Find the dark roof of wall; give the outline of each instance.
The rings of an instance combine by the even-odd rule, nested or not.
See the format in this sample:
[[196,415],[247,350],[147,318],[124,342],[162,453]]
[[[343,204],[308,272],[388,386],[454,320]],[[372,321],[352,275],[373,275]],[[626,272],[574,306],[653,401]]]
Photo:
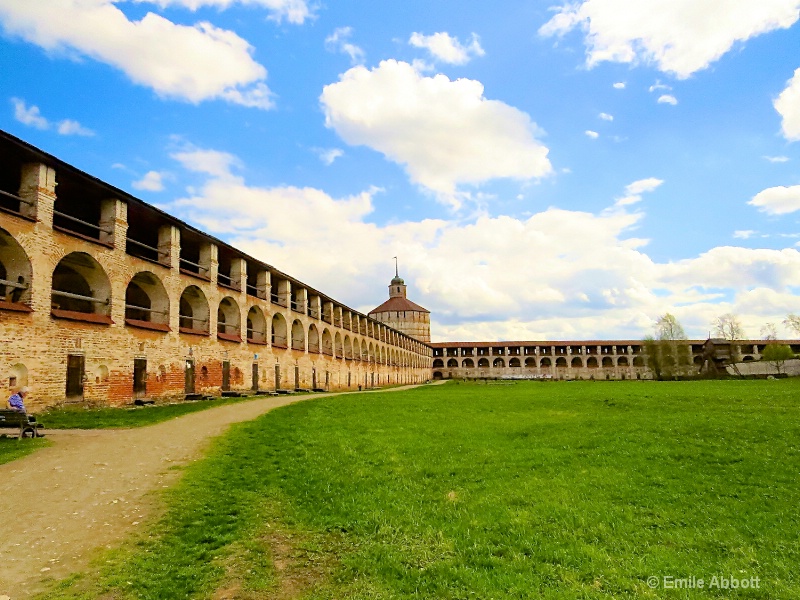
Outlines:
[[369,312],[370,315],[382,312],[399,311],[409,311],[429,313],[428,310],[405,298],[399,297],[393,297]]
[[[427,345],[433,348],[492,348],[526,346],[540,346],[585,345],[589,346],[596,345],[644,345],[644,340],[638,340],[587,340],[555,341],[544,340],[540,341],[505,341],[483,342],[432,342]],[[793,345],[800,344],[800,340],[735,340],[739,344],[765,345],[770,344],[789,344]],[[684,343],[702,345],[708,342],[708,340],[680,340]],[[728,340],[723,340],[719,343],[730,344]],[[720,340],[710,340],[714,343]]]

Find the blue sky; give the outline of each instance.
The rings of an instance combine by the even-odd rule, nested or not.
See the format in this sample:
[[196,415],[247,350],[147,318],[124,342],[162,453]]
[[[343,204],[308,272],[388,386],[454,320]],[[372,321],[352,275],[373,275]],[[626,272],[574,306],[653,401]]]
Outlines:
[[800,0],[707,0],[586,0],[575,2],[341,2],[325,4],[299,0],[62,0],[0,0],[0,79],[5,98],[0,127],[78,167],[192,223],[364,312],[383,302],[397,254],[413,300],[432,310],[433,340],[488,339],[639,338],[650,332],[657,316],[675,313],[691,337],[706,337],[715,316],[734,312],[754,339],[770,321],[786,336],[781,320],[800,309]]

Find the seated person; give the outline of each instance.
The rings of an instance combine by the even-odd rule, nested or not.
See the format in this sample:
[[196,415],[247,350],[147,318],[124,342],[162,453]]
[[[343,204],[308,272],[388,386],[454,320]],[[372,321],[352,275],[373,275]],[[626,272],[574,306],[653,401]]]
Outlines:
[[[15,393],[9,398],[8,403],[9,408],[12,410],[23,413],[27,413],[24,403],[24,398],[29,394],[29,387],[22,387],[19,391]],[[36,423],[36,418],[28,414],[28,423]],[[44,435],[40,433],[34,428],[34,432],[37,437],[44,437]]]

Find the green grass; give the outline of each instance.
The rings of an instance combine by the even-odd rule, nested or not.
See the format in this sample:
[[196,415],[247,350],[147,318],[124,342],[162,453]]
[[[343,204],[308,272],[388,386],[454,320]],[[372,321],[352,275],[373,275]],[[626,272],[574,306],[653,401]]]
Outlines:
[[42,447],[49,445],[47,440],[35,438],[33,439],[29,438],[21,439],[7,437],[0,433],[0,464],[7,463],[27,455]]
[[[799,598],[800,548],[800,380],[773,381],[520,383],[513,385],[448,384],[395,393],[335,397],[288,406],[235,428],[213,447],[207,459],[190,467],[181,483],[168,493],[166,517],[135,543],[119,551],[92,574],[65,582],[49,598],[209,598],[220,588],[237,590],[237,598],[270,597],[287,578],[263,557],[274,550],[284,568],[307,574],[298,591],[314,599],[451,598]],[[759,589],[652,590],[647,577],[704,578],[732,575],[739,579],[760,577]]]
[[89,407],[73,405],[67,405],[49,410],[39,414],[36,418],[48,429],[90,429],[127,428],[147,426],[191,413],[253,398],[218,398],[213,400],[185,402],[174,404],[153,405],[136,407]]

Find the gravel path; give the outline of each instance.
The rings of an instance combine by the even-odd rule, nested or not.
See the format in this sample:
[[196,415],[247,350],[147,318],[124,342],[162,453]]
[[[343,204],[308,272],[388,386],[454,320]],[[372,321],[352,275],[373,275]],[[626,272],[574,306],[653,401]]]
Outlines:
[[[275,408],[310,398],[319,398],[338,394],[315,394],[311,395],[263,398],[201,411],[148,427],[122,430],[45,430],[53,445],[25,457],[0,466],[0,510],[4,523],[0,539],[0,599],[4,594],[15,600],[41,591],[43,581],[52,578],[59,579],[86,567],[97,550],[116,545],[127,535],[144,525],[159,507],[158,496],[151,492],[171,486],[182,471],[176,468],[202,457],[211,439],[223,433],[230,424],[253,419]],[[392,390],[410,389],[417,386],[403,386]]]

